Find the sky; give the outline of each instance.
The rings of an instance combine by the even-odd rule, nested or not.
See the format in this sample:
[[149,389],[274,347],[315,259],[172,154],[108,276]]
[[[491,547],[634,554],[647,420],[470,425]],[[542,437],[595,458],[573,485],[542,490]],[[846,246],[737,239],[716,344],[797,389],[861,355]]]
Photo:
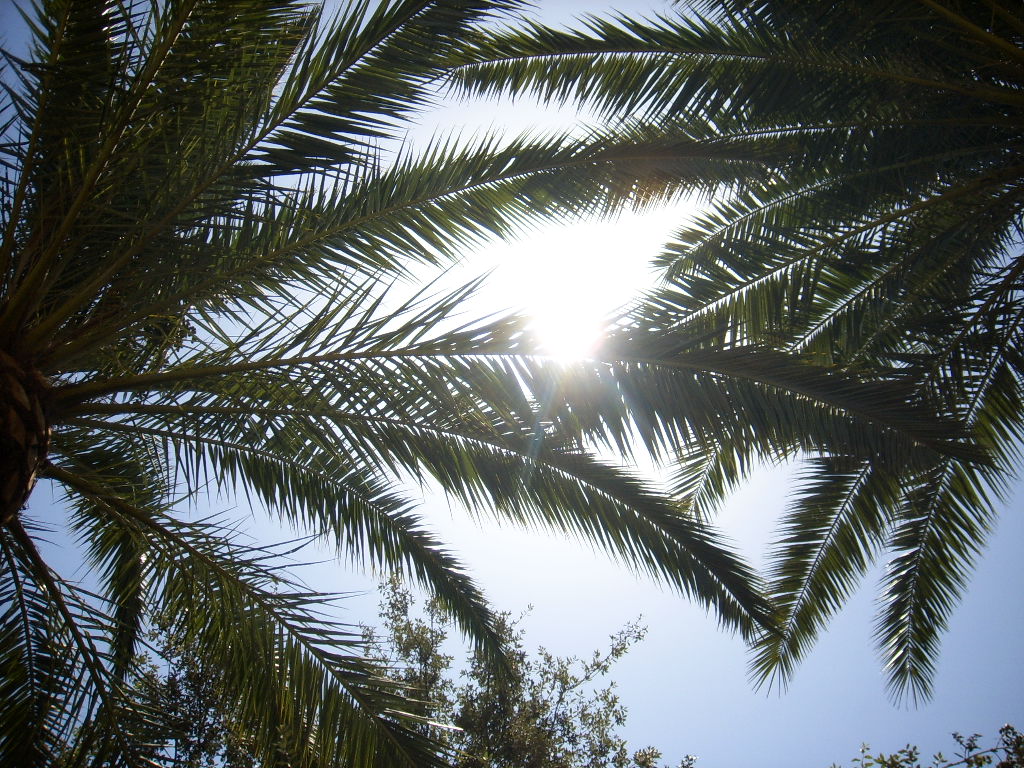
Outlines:
[[[687,754],[698,755],[700,768],[801,766],[823,768],[835,762],[849,763],[865,741],[877,750],[892,751],[913,742],[925,752],[952,751],[951,731],[984,733],[990,741],[1005,721],[1024,727],[1024,558],[1019,557],[1024,536],[1024,483],[1016,483],[942,644],[933,700],[915,709],[893,706],[886,696],[884,676],[871,639],[877,573],[871,574],[798,670],[787,692],[754,691],[746,677],[747,654],[740,640],[719,630],[715,619],[686,600],[569,541],[506,527],[479,526],[440,496],[430,494],[423,502],[424,515],[464,561],[499,610],[526,611],[527,647],[542,645],[558,655],[587,655],[628,622],[640,618],[648,628],[648,637],[614,668],[613,676],[630,717],[623,731],[634,748],[656,745],[671,765]],[[538,316],[538,326],[566,326],[567,318],[615,309],[652,278],[647,265],[659,246],[688,213],[686,205],[610,222],[545,227],[514,244],[494,244],[467,258],[466,273],[493,270],[480,299],[489,307],[521,306]],[[717,522],[751,561],[760,564],[793,481],[791,467],[762,469],[732,497]],[[331,591],[363,591],[363,596],[347,605],[351,621],[371,620],[375,610],[374,577],[326,562],[305,575],[308,581]],[[527,127],[541,120],[533,110],[490,106],[467,111],[457,106],[438,118],[459,124]],[[629,13],[668,10],[668,3],[539,1],[543,19],[563,24],[578,13],[617,8]],[[48,489],[41,487],[33,499],[33,514],[58,519],[62,513]],[[237,501],[211,499],[208,507],[250,520]],[[12,21],[10,0],[0,0],[0,30]]]

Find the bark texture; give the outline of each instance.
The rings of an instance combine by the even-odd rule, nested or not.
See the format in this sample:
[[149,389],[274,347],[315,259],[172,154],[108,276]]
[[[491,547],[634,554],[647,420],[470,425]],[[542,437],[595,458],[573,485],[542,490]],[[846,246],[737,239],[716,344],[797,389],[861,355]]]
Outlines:
[[36,371],[0,350],[0,525],[6,526],[15,519],[27,501],[46,459],[51,434],[47,416],[46,402],[49,389],[46,379]]

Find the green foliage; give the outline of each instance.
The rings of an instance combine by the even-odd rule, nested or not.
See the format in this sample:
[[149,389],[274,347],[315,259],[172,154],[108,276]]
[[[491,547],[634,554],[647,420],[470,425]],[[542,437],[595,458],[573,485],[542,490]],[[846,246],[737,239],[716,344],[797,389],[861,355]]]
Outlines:
[[[982,768],[987,765],[996,768],[1021,768],[1024,764],[1024,736],[1012,726],[1004,725],[999,732],[999,739],[995,746],[987,748],[980,747],[981,734],[974,734],[967,737],[955,732],[953,737],[959,748],[954,758],[950,759],[940,753],[936,754],[928,764],[926,768]],[[910,745],[888,756],[883,753],[875,755],[870,754],[870,748],[866,745],[862,747],[861,756],[850,763],[857,768],[921,768],[920,752],[918,748]]]
[[[0,760],[14,764],[83,763],[87,756],[133,766],[145,758],[139,716],[121,688],[150,616],[165,616],[185,643],[201,651],[235,702],[261,762],[273,763],[283,751],[297,765],[436,764],[439,750],[418,731],[405,703],[363,656],[363,638],[331,618],[330,596],[311,593],[282,567],[281,551],[250,543],[222,518],[196,519],[187,510],[205,492],[245,495],[290,529],[334,547],[339,557],[406,575],[428,589],[480,651],[503,663],[498,624],[465,568],[424,525],[401,480],[435,483],[474,512],[573,535],[715,609],[725,626],[751,635],[771,621],[752,571],[705,524],[588,449],[595,442],[628,451],[636,429],[648,447],[662,449],[683,434],[722,435],[749,422],[711,416],[723,377],[736,377],[769,442],[786,442],[786,409],[813,413],[825,442],[879,431],[904,450],[958,449],[956,428],[923,418],[891,420],[890,406],[804,364],[779,372],[774,360],[709,354],[634,332],[612,357],[564,366],[538,356],[518,317],[466,321],[463,311],[473,288],[408,290],[402,283],[421,265],[443,265],[486,237],[511,234],[530,221],[647,205],[685,192],[694,162],[684,150],[655,138],[631,147],[578,138],[438,138],[418,151],[400,144],[419,112],[436,100],[436,81],[489,20],[517,5],[510,0],[353,2],[332,18],[297,0],[198,0],[153,4],[92,0],[39,0],[26,15],[32,35],[28,57],[6,59],[0,150],[0,394],[14,406],[0,410],[0,679],[5,715],[0,731]],[[64,504],[63,524],[76,540],[90,580],[81,584],[46,559],[45,528],[25,506],[39,477],[54,485]],[[652,159],[665,174],[649,180]]]
[[[453,626],[435,600],[429,601],[420,617],[411,593],[395,577],[383,584],[379,631],[367,626],[363,630],[370,656],[389,671],[389,676],[399,684],[420,724],[414,727],[440,741],[458,768],[659,768],[661,753],[651,746],[630,753],[618,730],[625,725],[627,712],[616,695],[614,682],[602,686],[617,660],[644,637],[645,629],[631,624],[612,637],[609,648],[586,659],[557,657],[542,648],[532,655],[524,649],[524,633],[507,613],[499,617],[500,634],[509,654],[509,664],[501,674],[479,652],[458,668],[446,650]],[[247,768],[254,764],[236,720],[237,711],[200,654],[182,644],[173,629],[165,628],[152,633],[157,652],[131,678],[132,693],[152,714],[149,733],[153,748],[148,757],[165,768]],[[695,758],[686,757],[679,768],[692,768]]]
[[366,636],[374,640],[379,659],[398,671],[409,697],[423,699],[422,716],[426,721],[451,725],[435,731],[453,752],[457,768],[585,768],[625,768],[632,765],[624,741],[615,731],[625,723],[626,713],[614,691],[614,684],[598,688],[594,685],[609,673],[614,663],[643,638],[644,630],[632,624],[613,637],[609,648],[586,659],[557,657],[542,648],[532,657],[524,648],[524,633],[508,614],[502,614],[498,625],[510,658],[507,670],[499,672],[477,653],[457,681],[452,672],[453,657],[442,652],[451,627],[433,604],[427,606],[425,619],[413,617],[412,595],[394,580],[385,586],[382,604],[383,638],[377,639],[370,628]]
[[[503,612],[500,617],[501,635],[509,651],[509,664],[501,675],[478,653],[455,662],[460,649],[452,644],[452,624],[435,600],[428,600],[420,612],[412,593],[394,576],[381,585],[379,627],[362,627],[369,654],[401,688],[419,721],[415,727],[444,744],[455,768],[665,768],[655,746],[632,750],[618,732],[626,725],[627,711],[618,698],[614,681],[604,685],[616,662],[644,638],[646,629],[634,623],[612,636],[608,649],[593,652],[589,658],[557,657],[542,648],[528,654],[520,621]],[[147,759],[154,768],[253,768],[257,763],[229,695],[200,652],[185,645],[171,625],[160,625],[147,634],[150,651],[139,659],[128,681],[131,696],[146,714]],[[858,768],[1024,768],[1024,736],[1011,725],[1004,725],[994,746],[984,747],[981,735],[951,734],[958,748],[950,758],[939,752],[924,762],[918,747],[909,745],[893,753],[873,753],[866,743],[849,765]],[[694,768],[698,758],[685,755],[677,768]]]
[[150,631],[147,639],[152,651],[140,657],[132,671],[128,682],[130,693],[140,711],[146,713],[144,722],[136,725],[144,743],[145,756],[153,765],[171,768],[252,768],[258,764],[253,754],[255,746],[243,731],[236,708],[232,707],[230,695],[217,674],[206,662],[198,649],[184,645],[172,627],[166,624]]
[[[688,440],[679,448],[676,492],[684,505],[705,517],[757,463],[804,455],[803,482],[781,527],[767,576],[782,631],[766,634],[756,646],[752,672],[758,680],[783,683],[874,560],[888,552],[876,634],[894,696],[928,697],[939,640],[993,521],[994,504],[1017,468],[1024,421],[1024,340],[1021,292],[1024,196],[1024,22],[1019,3],[964,0],[834,0],[699,0],[672,18],[589,20],[580,32],[530,26],[488,34],[467,54],[455,77],[461,90],[474,93],[531,91],[550,100],[575,99],[594,108],[610,125],[605,141],[641,134],[685,148],[694,159],[694,187],[706,193],[707,207],[680,228],[659,259],[666,279],[632,316],[638,327],[750,346],[765,346],[862,381],[903,383],[904,397],[965,424],[990,461],[940,454],[919,458],[842,441],[829,445],[799,438],[812,422],[804,416],[787,446],[764,446],[766,425]],[[721,412],[743,402],[744,392],[729,380]]]

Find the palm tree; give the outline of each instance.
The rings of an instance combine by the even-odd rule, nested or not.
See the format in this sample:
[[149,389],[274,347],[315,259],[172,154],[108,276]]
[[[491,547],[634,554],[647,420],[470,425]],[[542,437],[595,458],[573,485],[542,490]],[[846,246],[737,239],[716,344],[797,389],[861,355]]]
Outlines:
[[[331,619],[329,596],[309,592],[284,566],[282,548],[248,543],[224,518],[194,519],[187,507],[207,487],[259,501],[288,526],[361,563],[403,572],[433,593],[480,651],[503,661],[494,617],[462,565],[426,528],[399,481],[430,479],[477,511],[579,537],[717,610],[723,624],[749,635],[771,623],[754,576],[712,529],[585,447],[596,440],[628,451],[635,432],[654,450],[678,447],[688,434],[713,442],[756,430],[762,445],[787,446],[798,422],[808,446],[876,445],[921,462],[944,450],[964,455],[955,427],[906,405],[900,385],[866,385],[766,350],[755,355],[633,327],[609,346],[608,360],[561,365],[537,356],[517,317],[474,321],[459,316],[474,285],[435,296],[429,288],[402,299],[394,288],[416,265],[445,263],[487,235],[506,234],[536,217],[575,215],[673,197],[709,170],[746,162],[743,152],[703,161],[659,138],[625,147],[569,138],[437,140],[420,151],[390,149],[436,95],[435,81],[483,22],[514,3],[417,0],[355,3],[332,19],[295,0],[189,0],[150,6],[107,0],[46,0],[35,5],[29,56],[7,55],[0,254],[0,696],[0,763],[18,765],[142,764],[147,714],[124,686],[147,624],[157,615],[219,675],[256,754],[265,762],[310,765],[439,764],[444,761],[380,671],[363,659],[358,632]],[[65,525],[81,546],[90,577],[78,582],[48,559],[45,540],[52,525]],[[65,520],[35,518],[29,498],[40,477],[64,497]],[[652,157],[665,174],[649,179]]]
[[[782,631],[761,638],[752,665],[759,680],[786,680],[826,623],[883,550],[890,554],[883,582],[876,634],[894,696],[928,697],[939,640],[992,522],[994,502],[1019,463],[1024,365],[1022,215],[1024,208],[1024,18],[1019,4],[987,0],[857,0],[811,3],[794,0],[702,0],[673,18],[590,20],[582,32],[534,28],[491,35],[465,58],[457,80],[467,92],[532,91],[546,99],[575,97],[616,125],[643,125],[652,134],[689,144],[695,154],[712,157],[745,149],[754,162],[748,175],[707,175],[708,210],[681,229],[660,258],[665,284],[638,310],[636,322],[692,335],[726,327],[730,340],[770,346],[860,378],[904,381],[943,414],[965,422],[993,460],[980,464],[945,455],[923,466],[893,464],[852,449],[805,454],[802,487],[782,522],[769,575]],[[706,515],[756,459],[780,459],[806,447],[795,443],[781,455],[731,437],[727,441],[691,444],[681,451],[676,490],[693,511]]]

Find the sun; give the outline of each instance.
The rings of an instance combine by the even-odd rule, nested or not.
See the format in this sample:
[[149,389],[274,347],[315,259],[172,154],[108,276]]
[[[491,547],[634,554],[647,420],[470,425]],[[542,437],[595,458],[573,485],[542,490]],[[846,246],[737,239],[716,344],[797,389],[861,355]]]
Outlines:
[[539,343],[544,354],[560,360],[568,361],[587,358],[593,355],[601,340],[603,329],[603,318],[598,315],[598,310],[591,307],[575,307],[568,303],[563,306],[548,305],[529,311],[530,319],[530,329]]
[[645,214],[625,214],[613,221],[583,222],[571,224],[551,224],[518,241],[491,245],[481,255],[492,272],[481,296],[493,310],[512,308],[525,313],[529,319],[529,327],[544,353],[562,361],[586,359],[595,353],[609,318],[653,285],[656,277],[650,267],[652,259],[692,208],[673,207]]

